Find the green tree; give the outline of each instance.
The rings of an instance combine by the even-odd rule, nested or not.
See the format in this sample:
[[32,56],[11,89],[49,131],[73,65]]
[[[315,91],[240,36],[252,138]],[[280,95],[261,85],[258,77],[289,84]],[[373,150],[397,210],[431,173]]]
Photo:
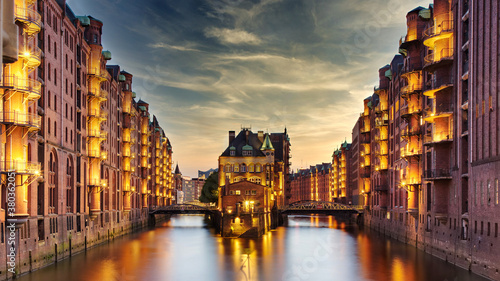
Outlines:
[[214,172],[209,176],[205,182],[201,192],[201,196],[199,197],[199,201],[205,203],[217,203],[218,201],[218,172]]

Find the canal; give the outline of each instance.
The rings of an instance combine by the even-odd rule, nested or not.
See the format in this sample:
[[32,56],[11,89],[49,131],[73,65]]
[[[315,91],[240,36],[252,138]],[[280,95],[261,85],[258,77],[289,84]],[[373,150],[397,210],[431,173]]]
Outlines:
[[19,281],[73,281],[86,280],[106,281],[165,280],[173,281],[196,280],[264,280],[276,281],[321,280],[386,281],[393,280],[416,281],[479,281],[484,279],[465,271],[399,242],[389,240],[376,232],[367,232],[356,227],[337,223],[331,216],[301,216],[289,217],[288,227],[281,227],[259,239],[229,239],[216,236],[204,225],[204,216],[175,216],[169,221],[154,229],[118,238],[108,244],[102,245],[53,265],[20,277]]

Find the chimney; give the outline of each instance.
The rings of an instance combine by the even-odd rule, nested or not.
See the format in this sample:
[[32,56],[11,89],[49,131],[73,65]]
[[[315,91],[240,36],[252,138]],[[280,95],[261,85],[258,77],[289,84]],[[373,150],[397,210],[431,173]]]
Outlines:
[[229,145],[234,141],[235,137],[235,131],[229,131]]
[[263,140],[264,142],[264,132],[262,131],[258,131],[258,138],[262,144]]

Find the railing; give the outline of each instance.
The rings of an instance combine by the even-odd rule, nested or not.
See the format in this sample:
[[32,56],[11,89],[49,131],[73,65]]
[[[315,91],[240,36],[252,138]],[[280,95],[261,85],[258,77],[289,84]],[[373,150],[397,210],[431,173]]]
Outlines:
[[404,95],[412,93],[418,91],[422,90],[422,85],[420,84],[410,84],[412,85],[408,85],[401,88],[401,94]]
[[417,114],[421,112],[421,110],[420,106],[409,106],[407,105],[400,109],[400,116],[404,116],[408,115]]
[[428,144],[440,142],[445,142],[452,141],[453,139],[452,131],[448,131],[450,132],[443,132],[424,135],[424,144]]
[[389,122],[388,117],[384,116],[385,117],[376,117],[375,120],[375,126],[378,127],[383,126],[387,126]]
[[37,129],[40,129],[41,125],[41,117],[36,114],[29,113],[9,112],[0,112],[0,123],[10,123],[19,126],[26,126],[33,127]]
[[434,25],[424,30],[423,35],[425,40],[429,38],[437,36],[442,34],[445,33],[453,32],[453,21],[451,20],[446,20],[437,25]]
[[438,116],[453,112],[453,104],[451,103],[441,103],[437,105],[432,106],[434,107],[429,107],[425,109],[424,113],[424,117],[426,118],[433,117],[438,117]]
[[420,155],[422,154],[422,150],[418,148],[419,149],[404,149],[400,150],[402,158],[415,156]]
[[93,178],[89,179],[89,185],[92,186],[102,186],[104,187],[108,185],[108,180],[106,179],[102,179]]
[[107,80],[109,75],[109,74],[106,69],[102,69],[99,67],[95,67],[93,68],[88,68],[88,75],[93,76],[102,80]]
[[433,169],[429,170],[425,170],[424,173],[424,178],[428,179],[447,178],[451,178],[451,169]]
[[91,117],[102,119],[107,119],[108,115],[108,113],[102,110],[98,110],[94,109],[95,110],[89,110],[88,116]]
[[427,66],[431,64],[439,62],[446,59],[446,60],[453,59],[453,56],[454,52],[452,48],[443,48],[442,50],[437,53],[431,53],[425,56],[424,60],[425,64],[424,66]]
[[11,171],[19,173],[36,174],[40,172],[41,170],[41,163],[35,162],[24,161],[12,160],[1,160],[0,163],[0,171],[4,172],[8,172]]
[[401,136],[404,137],[408,137],[421,134],[421,129],[419,127],[415,128],[411,128],[411,129],[407,127],[405,130],[401,131]]
[[17,6],[16,5],[15,14],[15,19],[26,24],[27,25],[25,29],[29,35],[36,33],[40,31],[42,25],[41,20],[41,16],[36,10],[29,8],[25,8]]
[[104,90],[96,88],[92,88],[88,93],[89,96],[92,97],[98,98],[104,100],[106,100],[108,95],[108,93]]
[[108,133],[106,131],[96,130],[89,130],[88,132],[88,136],[91,137],[99,138],[103,139],[107,139]]
[[41,83],[35,80],[27,78],[20,78],[16,76],[12,75],[13,76],[4,75],[0,87],[5,88],[11,88],[18,91],[26,92],[35,96],[29,96],[28,98],[36,99],[40,97],[41,93]]
[[42,57],[42,51],[39,47],[34,45],[35,44],[29,44],[24,51],[20,49],[19,57],[24,59],[25,61],[25,65],[29,68],[34,68],[38,67],[41,63]]

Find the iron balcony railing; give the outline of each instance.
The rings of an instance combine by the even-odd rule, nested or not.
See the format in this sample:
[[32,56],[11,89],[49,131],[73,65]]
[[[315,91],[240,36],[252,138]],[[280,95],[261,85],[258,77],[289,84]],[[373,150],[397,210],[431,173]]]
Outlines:
[[30,113],[25,113],[13,112],[3,111],[5,112],[0,112],[0,123],[16,125],[17,126],[23,126],[30,127],[36,129],[40,129],[41,125],[41,117],[36,114]]
[[424,178],[429,179],[446,179],[451,178],[452,173],[451,170],[452,169],[433,169],[429,170],[425,170],[424,173]]
[[4,75],[1,82],[0,87],[7,89],[10,89],[27,93],[29,94],[28,99],[38,99],[41,95],[41,83],[37,80],[26,78],[21,78],[14,75]]
[[41,16],[36,10],[29,8],[25,8],[18,6],[16,6],[15,12],[15,16],[16,20],[23,23],[25,32],[29,35],[32,35],[39,32],[41,30],[42,24]]
[[21,160],[0,160],[0,171],[3,172],[13,172],[25,174],[36,174],[40,173],[41,169],[41,163]]
[[424,38],[424,40],[441,35],[445,33],[452,33],[453,31],[453,21],[451,20],[445,20],[424,30],[423,34]]
[[452,60],[454,52],[453,48],[444,48],[437,52],[433,52],[429,54],[424,57],[424,67],[428,66],[432,64],[440,62],[444,60]]

